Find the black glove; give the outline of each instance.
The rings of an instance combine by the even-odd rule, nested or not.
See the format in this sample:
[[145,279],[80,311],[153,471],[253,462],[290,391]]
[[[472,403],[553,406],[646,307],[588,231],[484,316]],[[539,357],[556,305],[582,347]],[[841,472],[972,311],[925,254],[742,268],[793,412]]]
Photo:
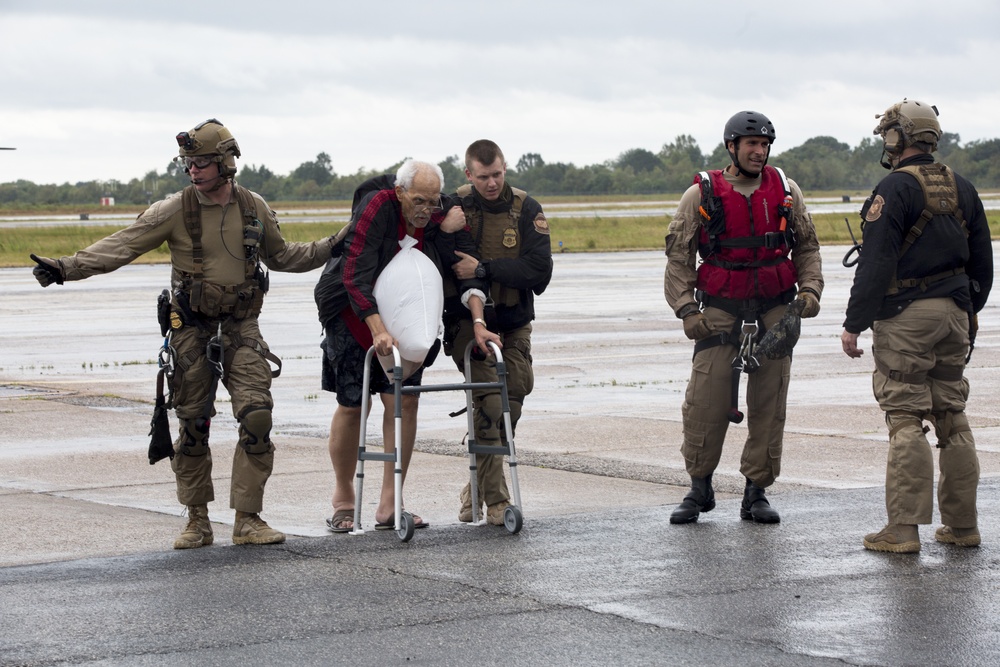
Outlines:
[[38,257],[34,254],[30,254],[30,258],[38,264],[33,270],[34,276],[42,287],[46,287],[54,283],[61,285],[65,282],[61,264],[58,260]]

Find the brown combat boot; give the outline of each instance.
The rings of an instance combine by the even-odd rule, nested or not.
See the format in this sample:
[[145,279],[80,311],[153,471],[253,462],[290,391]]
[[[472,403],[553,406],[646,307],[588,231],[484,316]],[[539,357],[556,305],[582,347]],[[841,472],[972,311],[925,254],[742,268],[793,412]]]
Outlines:
[[493,525],[500,526],[504,525],[504,515],[506,508],[512,504],[508,501],[505,500],[498,503],[491,505],[487,508],[486,516],[488,524]]
[[[458,517],[460,522],[471,523],[473,518],[471,499],[471,484],[467,483],[463,488],[460,494],[461,507]],[[480,497],[479,518],[481,519],[484,515],[482,499]]]
[[234,524],[233,543],[238,545],[245,544],[272,544],[283,543],[286,538],[285,534],[273,529],[256,513],[248,513],[237,511]]
[[211,545],[215,539],[208,515],[207,504],[187,506],[188,516],[188,522],[181,534],[176,539],[173,545],[174,549],[191,549]]
[[863,542],[864,548],[873,551],[897,553],[918,553],[921,548],[917,526],[910,524],[888,524],[879,532],[865,535]]
[[944,525],[935,531],[935,539],[939,542],[947,544],[951,544],[962,547],[973,547],[981,545],[981,537],[978,528],[955,528]]

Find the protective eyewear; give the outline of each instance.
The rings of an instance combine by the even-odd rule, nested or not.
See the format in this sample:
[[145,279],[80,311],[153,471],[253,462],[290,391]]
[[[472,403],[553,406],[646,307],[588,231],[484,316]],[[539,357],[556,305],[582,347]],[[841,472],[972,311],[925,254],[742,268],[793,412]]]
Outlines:
[[199,169],[204,169],[208,167],[217,160],[213,157],[209,156],[198,156],[194,157],[188,157],[184,158],[184,166],[188,169],[195,167]]

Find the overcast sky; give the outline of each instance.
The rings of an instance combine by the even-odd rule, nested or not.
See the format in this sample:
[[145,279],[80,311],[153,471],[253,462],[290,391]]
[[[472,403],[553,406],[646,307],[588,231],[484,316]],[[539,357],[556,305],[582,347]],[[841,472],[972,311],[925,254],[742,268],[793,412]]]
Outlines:
[[959,134],[963,142],[1000,137],[1000,4],[996,0],[810,1],[539,0],[502,2],[284,0],[217,2],[178,0],[0,0],[0,145],[18,149],[0,152],[0,183],[23,179],[41,184],[129,178],[164,170],[177,150],[175,135],[212,116],[232,130],[244,154],[240,164],[264,165],[280,175],[326,151],[338,173],[385,168],[406,156],[435,161],[461,153],[473,139],[497,140],[512,166],[525,152],[539,153],[546,162],[599,164],[635,147],[654,151],[688,133],[707,154],[719,143],[726,119],[741,108],[768,114],[777,129],[776,153],[823,134],[854,146],[872,131],[875,114],[905,96],[938,105],[943,130]]

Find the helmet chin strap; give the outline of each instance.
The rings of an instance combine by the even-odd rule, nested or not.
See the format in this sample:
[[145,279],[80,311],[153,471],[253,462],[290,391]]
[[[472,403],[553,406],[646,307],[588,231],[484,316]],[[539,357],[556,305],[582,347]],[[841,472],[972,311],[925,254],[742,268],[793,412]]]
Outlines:
[[[217,175],[213,179],[217,181],[215,185],[206,192],[215,192],[232,180],[232,177],[224,177],[222,173],[222,166],[217,166]],[[208,179],[195,182],[194,178],[189,178],[190,182],[195,185],[198,185],[207,182]],[[185,171],[190,177],[190,169],[185,167]],[[216,163],[217,165],[221,165],[221,163]]]
[[[735,151],[728,151],[733,165],[737,168],[738,174],[748,178],[756,178],[760,176],[760,172],[756,173],[756,174],[745,171],[739,162]],[[769,158],[769,148],[768,153],[765,159],[763,166],[766,166]]]

